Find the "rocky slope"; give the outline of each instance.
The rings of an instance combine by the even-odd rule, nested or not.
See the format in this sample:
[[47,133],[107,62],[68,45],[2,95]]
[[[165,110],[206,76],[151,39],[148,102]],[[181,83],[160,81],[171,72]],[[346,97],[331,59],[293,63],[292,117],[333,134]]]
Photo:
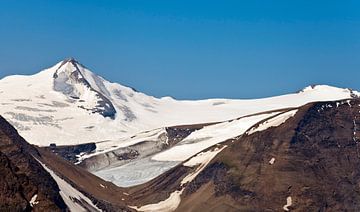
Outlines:
[[59,194],[59,188],[55,181],[51,177],[41,166],[34,157],[39,157],[39,153],[35,148],[31,146],[18,135],[15,129],[11,126],[0,116],[0,192],[0,211],[27,211],[31,210],[38,211],[61,211],[66,209],[66,206],[63,200]]
[[0,211],[98,211],[102,210],[107,211],[133,211],[125,205],[129,198],[124,194],[125,190],[117,187],[110,183],[106,182],[69,162],[57,156],[51,151],[44,149],[38,148],[27,143],[7,121],[0,116]]
[[[300,108],[294,117],[290,118],[284,123],[275,127],[269,125],[267,129],[250,133],[251,129],[244,136],[226,143],[227,147],[187,186],[181,197],[182,201],[177,209],[179,211],[282,211],[360,211],[360,196],[359,192],[360,174],[359,166],[360,162],[359,145],[360,101],[357,99],[339,102],[329,102],[309,104]],[[260,128],[271,122],[262,121],[252,129]]]

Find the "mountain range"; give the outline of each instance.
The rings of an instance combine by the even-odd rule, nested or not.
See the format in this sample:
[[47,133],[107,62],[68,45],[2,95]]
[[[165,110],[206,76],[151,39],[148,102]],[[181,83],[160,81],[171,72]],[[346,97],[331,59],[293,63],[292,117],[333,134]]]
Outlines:
[[356,211],[360,209],[360,197],[358,191],[360,173],[357,168],[359,161],[358,141],[360,102],[360,93],[351,89],[320,85],[309,86],[295,93],[268,98],[239,100],[235,99],[179,100],[169,97],[157,98],[137,91],[132,88],[108,81],[94,73],[71,57],[62,61],[51,67],[31,76],[12,75],[0,80],[0,148],[0,174],[4,176],[0,196],[1,203],[0,210],[20,211],[24,210],[45,211],[180,211],[324,211],[341,210]]

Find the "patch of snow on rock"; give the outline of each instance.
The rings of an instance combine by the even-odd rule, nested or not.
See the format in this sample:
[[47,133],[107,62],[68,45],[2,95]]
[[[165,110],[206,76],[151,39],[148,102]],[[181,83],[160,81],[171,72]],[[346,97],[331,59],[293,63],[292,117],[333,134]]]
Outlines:
[[279,126],[285,122],[288,119],[294,116],[298,110],[296,109],[297,110],[292,110],[276,116],[267,120],[262,123],[257,127],[253,128],[247,133],[248,135],[252,134],[256,132],[265,130],[271,127],[275,127]]
[[35,194],[31,199],[29,203],[30,203],[31,207],[32,207],[40,202],[35,200],[37,199],[37,194]]
[[189,160],[183,164],[184,166],[193,167],[198,165],[198,166],[194,172],[188,175],[181,181],[181,185],[183,185],[190,182],[195,179],[198,174],[204,169],[215,156],[225,148],[228,146],[224,146],[221,148],[216,148],[215,150],[211,150],[206,152],[202,152],[198,154],[194,157]]
[[175,211],[176,209],[179,205],[181,201],[181,197],[180,197],[184,189],[183,189],[179,191],[177,190],[170,194],[170,197],[165,200],[162,201],[154,204],[145,205],[140,207],[132,206],[128,206],[131,208],[135,209],[139,211],[148,212],[166,212]]
[[289,207],[292,205],[292,199],[290,195],[289,197],[287,197],[286,201],[287,201],[286,205],[283,206],[283,209],[286,211],[290,211]]
[[272,158],[271,159],[269,162],[270,165],[273,165],[275,162],[275,158],[274,157]]

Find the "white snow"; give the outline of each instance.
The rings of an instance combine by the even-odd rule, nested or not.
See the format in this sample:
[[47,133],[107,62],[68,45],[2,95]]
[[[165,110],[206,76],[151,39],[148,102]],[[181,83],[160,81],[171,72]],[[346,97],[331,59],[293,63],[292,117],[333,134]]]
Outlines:
[[274,157],[270,159],[269,164],[272,165],[275,163],[275,158]]
[[[249,115],[268,111],[301,106],[309,102],[339,100],[347,99],[359,92],[323,85],[308,87],[301,92],[273,97],[258,99],[237,100],[229,99],[211,99],[191,101],[187,100],[177,100],[170,97],[155,98],[116,83],[112,83],[93,73],[81,65],[77,63],[80,73],[79,79],[87,81],[92,89],[66,77],[77,69],[69,62],[61,66],[63,62],[59,63],[32,76],[9,76],[0,80],[0,114],[10,122],[29,143],[41,146],[48,146],[51,142],[60,145],[72,145],[84,143],[95,142],[97,148],[94,153],[79,156],[80,160],[122,147],[132,145],[147,139],[153,140],[158,138],[161,134],[166,133],[165,128],[170,126],[216,122],[221,122],[194,132],[185,139],[170,149],[149,157],[141,164],[136,161],[131,165],[135,166],[133,174],[130,166],[119,169],[108,170],[101,175],[112,178],[117,183],[130,185],[127,182],[140,183],[142,178],[151,179],[166,170],[211,146],[241,135],[252,126],[258,122],[275,115],[280,112],[269,112],[259,115]],[[93,113],[88,110],[96,106],[99,99],[97,92],[110,101],[117,111],[115,119],[105,118],[100,113]],[[275,117],[255,130],[262,130],[268,127],[283,123],[292,114],[290,112]],[[59,77],[57,90],[54,90],[54,74],[61,65],[57,73],[62,73],[63,78]],[[73,94],[80,99],[70,98]],[[71,89],[66,93],[66,89]]]
[[271,127],[274,127],[279,126],[284,123],[285,123],[286,120],[295,115],[298,110],[296,109],[274,116],[276,117],[274,117],[269,119],[260,124],[258,127],[255,127],[248,131],[247,134],[252,134],[256,132],[265,130]]
[[128,187],[141,184],[149,181],[167,171],[178,164],[178,162],[166,161],[155,161],[148,157],[142,159],[133,161],[124,165],[108,168],[93,172],[97,176],[107,181],[109,181],[120,187]]
[[[104,141],[109,141],[121,143],[123,139],[144,131],[170,126],[188,124],[194,124],[229,120],[247,115],[276,109],[300,106],[309,102],[346,99],[352,97],[350,90],[321,85],[304,89],[302,92],[274,97],[250,100],[212,99],[194,101],[182,100],[176,100],[168,97],[164,98],[157,98],[140,93],[119,84],[107,81],[79,64],[78,65],[81,74],[80,78],[87,80],[92,88],[111,101],[117,112],[115,119],[105,118],[101,114],[91,112],[81,108],[93,108],[97,103],[98,97],[89,88],[68,79],[65,83],[71,83],[70,87],[80,100],[73,99],[63,93],[54,90],[54,80],[53,75],[60,66],[59,72],[68,74],[75,70],[74,66],[69,62],[61,67],[62,61],[58,64],[37,74],[29,76],[22,76],[18,75],[6,77],[0,80],[0,113],[14,125],[25,139],[33,144],[44,146],[54,143],[58,145],[66,145],[93,142],[100,143]],[[112,148],[108,146],[103,148]]]
[[177,190],[172,193],[171,193],[169,198],[160,202],[153,204],[145,205],[141,207],[131,206],[128,207],[135,209],[139,211],[150,212],[170,212],[176,210],[176,209],[179,205],[181,201],[181,197],[180,197],[184,189],[183,189],[179,191]]
[[60,192],[59,192],[65,203],[68,207],[70,211],[78,212],[79,211],[90,211],[86,208],[85,208],[77,202],[73,201],[75,200],[79,201],[83,203],[89,207],[93,210],[99,211],[103,211],[94,205],[90,199],[85,196],[80,192],[64,180],[62,179],[44,164],[41,161],[37,160],[56,182],[60,188]]
[[287,201],[286,205],[283,206],[283,209],[286,211],[290,211],[289,207],[292,205],[292,199],[290,195],[288,198],[287,196],[286,203]]
[[198,166],[195,171],[196,172],[191,173],[182,179],[184,180],[181,181],[181,185],[185,185],[185,184],[190,182],[195,179],[198,174],[206,167],[215,156],[225,148],[228,146],[224,146],[220,148],[214,148],[216,149],[205,152],[202,152],[193,157],[182,165],[191,167],[199,165]]
[[184,161],[199,152],[207,148],[219,143],[238,136],[241,135],[254,124],[264,119],[273,116],[279,112],[273,112],[269,113],[251,116],[238,119],[208,126],[194,132],[187,137],[175,146],[152,157],[153,160],[162,161]]
[[185,177],[182,179],[181,184],[182,189],[181,190],[177,190],[171,193],[169,198],[167,198],[167,199],[154,204],[145,205],[141,207],[131,206],[129,207],[139,211],[152,212],[168,212],[176,210],[176,209],[179,205],[181,201],[181,195],[184,190],[184,185],[185,185],[193,180],[207,165],[217,154],[223,150],[227,146],[224,146],[220,148],[215,148],[214,150],[210,150],[205,152],[202,152],[198,154],[182,165],[191,167],[199,165],[198,166],[195,171],[189,174]]
[[[234,120],[207,126],[190,134],[189,136],[171,148],[154,155],[139,160],[135,160],[123,165],[121,165],[114,167],[110,167],[92,172],[96,175],[121,187],[128,187],[144,183],[149,181],[196,154],[214,145],[238,136],[242,134],[254,124],[264,119],[279,113],[280,112],[271,112],[273,113],[255,115]],[[156,140],[161,134],[166,133],[165,129],[158,129],[156,130],[147,132],[139,135],[133,136],[122,142],[120,142],[128,145],[136,143],[140,141],[148,140]]]
[[37,195],[38,194],[36,194],[31,198],[30,202],[29,202],[31,207],[32,207],[40,202],[35,200],[37,199]]
[[203,163],[210,160],[217,154],[225,148],[227,146],[225,146],[221,148],[222,149],[216,148],[212,151],[211,150],[206,152],[201,152],[196,155],[187,161],[183,164],[184,166],[193,167]]
[[[132,161],[126,164],[113,167],[107,168],[93,172],[97,176],[122,187],[128,187],[138,185],[149,181],[165,172],[191,157],[197,153],[197,157],[192,159],[185,164],[189,166],[190,162],[198,158],[198,160],[203,160],[203,157],[211,158],[214,155],[219,151],[208,152],[207,154],[198,152],[200,152],[217,143],[225,141],[228,138],[223,134],[227,132],[218,133],[216,135],[214,128],[209,128],[213,130],[205,128],[194,132],[201,136],[202,130],[206,131],[204,132],[205,139],[198,137],[199,141],[193,140],[194,139],[187,140],[185,139],[177,145],[165,152],[163,156],[162,153],[158,154],[155,154],[155,158],[151,156]],[[209,131],[213,131],[215,136],[219,136],[211,139],[207,136]],[[236,134],[246,130],[247,126],[241,131],[235,131],[232,133]],[[156,156],[160,156],[164,158],[157,159]],[[234,128],[229,128],[229,130],[237,130]],[[234,121],[228,123],[235,123]],[[181,148],[174,148],[179,146]]]

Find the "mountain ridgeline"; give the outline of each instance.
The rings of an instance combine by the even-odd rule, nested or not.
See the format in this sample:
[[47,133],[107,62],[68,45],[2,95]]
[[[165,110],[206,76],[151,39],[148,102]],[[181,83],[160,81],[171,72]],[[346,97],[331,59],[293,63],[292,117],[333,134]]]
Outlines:
[[116,83],[112,83],[95,74],[74,59],[67,59],[32,76],[8,76],[0,81],[0,211],[215,211],[360,211],[360,205],[360,135],[360,99],[357,91],[323,85],[309,86],[296,93],[254,100],[214,99],[191,101],[177,100],[169,97],[155,98]]

